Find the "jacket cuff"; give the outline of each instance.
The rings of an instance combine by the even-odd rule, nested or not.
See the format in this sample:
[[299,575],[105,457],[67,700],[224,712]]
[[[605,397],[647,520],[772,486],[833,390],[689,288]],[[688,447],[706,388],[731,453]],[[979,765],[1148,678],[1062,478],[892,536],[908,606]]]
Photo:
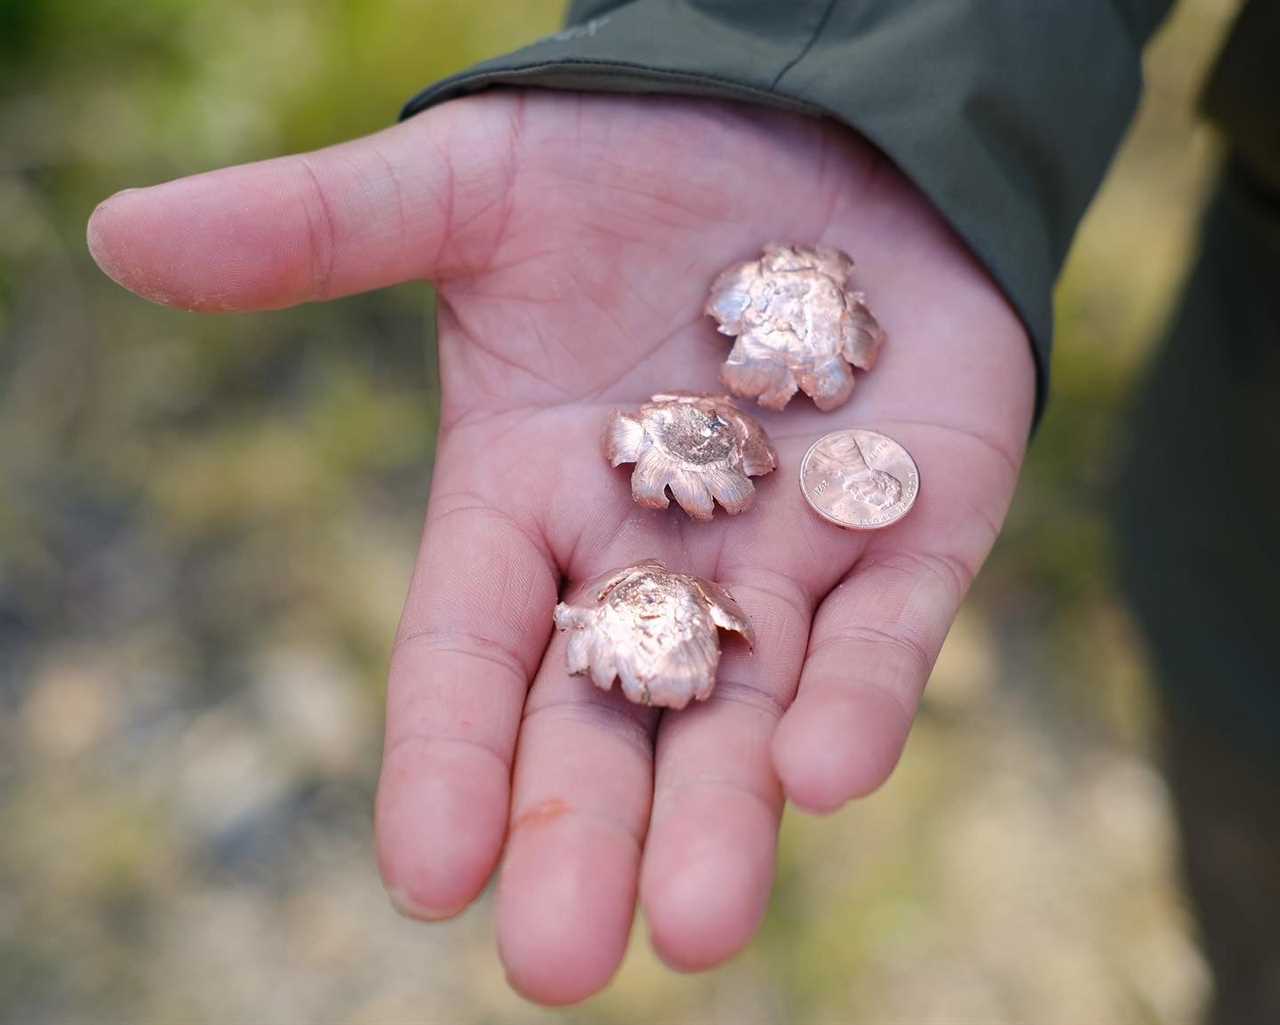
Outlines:
[[1046,400],[1053,320],[1051,291],[1075,230],[1104,173],[1137,103],[1140,86],[1140,40],[1111,0],[1027,3],[1023,0],[813,0],[726,3],[722,0],[633,0],[610,8],[601,3],[577,5],[605,12],[505,56],[484,62],[424,89],[404,107],[402,119],[445,101],[494,86],[691,95],[750,101],[836,119],[855,129],[884,151],[925,193],[984,265],[1022,318],[1034,346],[1037,366],[1037,418]]

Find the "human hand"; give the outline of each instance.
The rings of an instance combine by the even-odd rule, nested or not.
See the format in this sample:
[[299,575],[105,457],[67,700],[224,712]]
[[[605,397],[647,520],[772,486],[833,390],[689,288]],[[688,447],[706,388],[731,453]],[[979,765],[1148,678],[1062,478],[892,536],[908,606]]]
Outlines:
[[[638,898],[660,956],[684,971],[712,967],[747,944],[767,906],[783,799],[822,812],[876,789],[894,768],[931,666],[966,589],[997,535],[1013,490],[1031,416],[1034,374],[1026,334],[1006,301],[926,200],[878,153],[847,129],[820,120],[707,101],[502,91],[452,102],[367,138],[311,154],[229,169],[110,198],[92,216],[88,239],[96,260],[118,282],[152,300],[192,310],[268,310],[424,277],[438,283],[443,414],[425,532],[391,662],[385,750],[376,813],[381,874],[398,907],[417,918],[448,918],[476,898],[504,853],[497,898],[499,948],[513,986],[541,1003],[575,1002],[604,986],[622,957]],[[801,395],[780,415],[756,410],[781,458],[746,514],[696,524],[676,507],[656,512],[632,504],[628,468],[611,470],[599,450],[606,415],[672,389],[714,390],[729,344],[700,311],[715,273],[773,240],[840,245],[857,260],[856,281],[889,334],[879,362],[839,410],[822,415]],[[671,714],[633,705],[565,672],[565,637],[551,634],[552,606],[598,573],[650,556],[726,585],[754,623],[755,654],[729,636],[710,700]],[[922,489],[910,517],[882,532],[846,533],[808,510],[796,482],[801,455],[821,433],[857,424],[900,439],[920,465]]]

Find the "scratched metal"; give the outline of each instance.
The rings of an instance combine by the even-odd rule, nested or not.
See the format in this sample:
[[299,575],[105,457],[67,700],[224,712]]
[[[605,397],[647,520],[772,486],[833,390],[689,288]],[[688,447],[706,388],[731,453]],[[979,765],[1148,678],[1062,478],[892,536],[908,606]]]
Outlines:
[[916,464],[904,447],[889,437],[869,430],[850,429],[828,433],[812,445],[802,460],[800,474],[802,492],[810,505],[820,516],[842,527],[853,529],[879,529],[900,520],[911,509],[919,492],[920,478]]
[[608,691],[617,677],[625,696],[636,703],[680,709],[691,700],[704,700],[712,693],[720,654],[718,628],[739,633],[752,645],[753,633],[746,616],[726,589],[700,578],[668,571],[659,560],[645,560],[611,574],[597,587],[594,606],[556,605],[553,621],[561,631],[570,631],[566,666],[572,675],[588,674],[596,686]]
[[720,374],[723,383],[734,395],[752,398],[769,409],[782,410],[798,389],[811,397],[819,410],[833,410],[847,401],[855,385],[851,366],[870,371],[886,335],[867,306],[865,294],[847,287],[854,261],[840,249],[770,243],[761,257],[723,270],[713,283],[704,311],[718,322],[720,332],[737,338]]
[[760,423],[737,408],[729,397],[680,392],[658,394],[635,413],[614,412],[610,417],[604,439],[604,453],[612,466],[636,463],[632,476],[632,496],[639,505],[651,508],[668,508],[667,489],[687,514],[698,520],[710,520],[717,500],[731,515],[744,511],[753,504],[755,488],[749,478],[769,473],[777,466],[777,457]]

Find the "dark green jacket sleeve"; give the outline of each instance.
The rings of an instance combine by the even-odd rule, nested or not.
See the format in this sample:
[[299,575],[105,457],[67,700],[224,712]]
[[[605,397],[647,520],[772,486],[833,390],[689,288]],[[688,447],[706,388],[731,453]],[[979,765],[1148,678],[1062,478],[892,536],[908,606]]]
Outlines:
[[988,268],[1022,316],[1037,351],[1039,405],[1044,401],[1052,326],[1051,290],[1073,234],[1129,121],[1140,90],[1140,48],[1163,14],[1170,0],[630,0],[582,0],[571,7],[569,29],[431,86],[406,105],[404,117],[445,100],[497,85],[605,91],[674,93],[748,100],[836,118],[858,130],[888,154],[925,192]]

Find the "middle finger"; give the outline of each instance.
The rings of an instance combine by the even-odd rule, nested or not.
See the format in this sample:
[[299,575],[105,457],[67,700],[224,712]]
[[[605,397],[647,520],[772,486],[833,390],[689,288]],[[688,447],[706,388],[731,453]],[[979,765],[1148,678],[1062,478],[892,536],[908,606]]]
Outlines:
[[658,733],[655,793],[641,880],[641,898],[655,949],[670,965],[683,970],[703,970],[726,959],[748,943],[763,916],[771,887],[783,795],[770,758],[771,739],[779,718],[793,696],[806,645],[813,603],[810,595],[791,578],[757,568],[723,569],[720,578],[749,617],[757,638],[754,654],[738,641],[727,641],[711,697],[705,702],[665,716]]
[[[628,703],[617,684],[606,694],[584,677],[571,677],[566,670],[566,634],[555,634],[528,697],[515,762],[511,821],[498,890],[497,909],[499,948],[512,985],[530,998],[549,1005],[577,1002],[606,985],[624,955],[634,912],[638,870],[652,792],[652,738],[657,711]],[[587,594],[581,587],[569,600],[583,602]]]

